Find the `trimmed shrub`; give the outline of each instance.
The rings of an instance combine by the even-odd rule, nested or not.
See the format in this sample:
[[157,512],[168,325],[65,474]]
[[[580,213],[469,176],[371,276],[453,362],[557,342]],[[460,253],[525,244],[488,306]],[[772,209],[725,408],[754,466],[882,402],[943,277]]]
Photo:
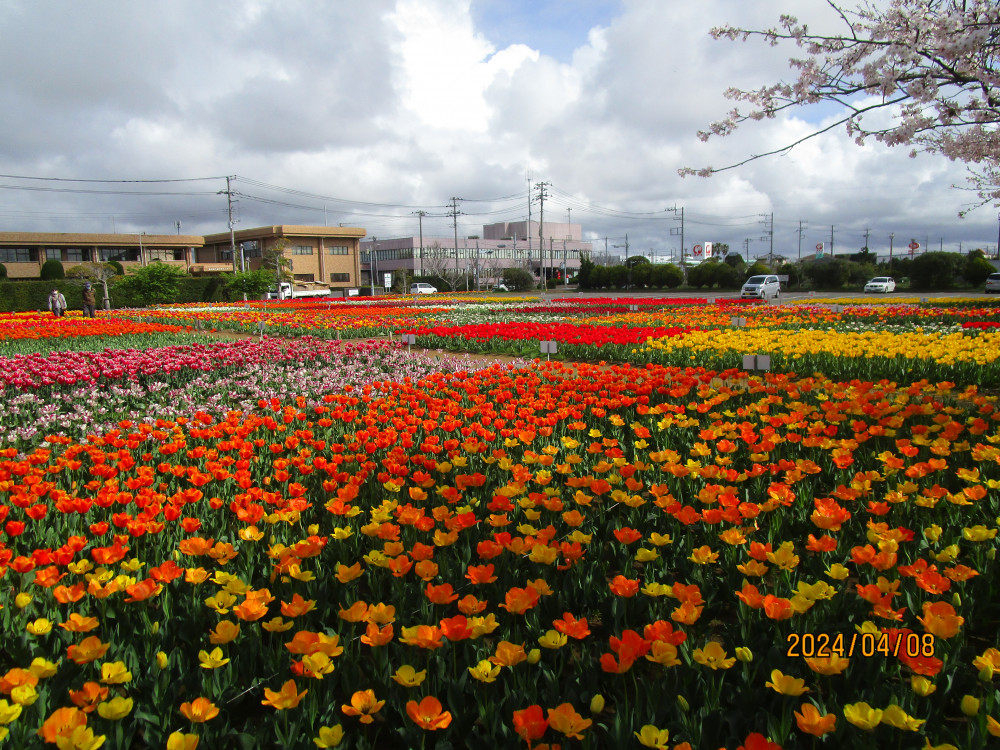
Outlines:
[[45,281],[62,279],[65,278],[65,272],[61,261],[50,259],[45,261],[40,272],[40,278]]

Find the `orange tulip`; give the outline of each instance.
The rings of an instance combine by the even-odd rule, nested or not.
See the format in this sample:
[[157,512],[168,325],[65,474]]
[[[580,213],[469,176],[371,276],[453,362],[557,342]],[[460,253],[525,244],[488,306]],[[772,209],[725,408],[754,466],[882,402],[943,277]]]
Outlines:
[[374,723],[373,714],[378,713],[385,704],[385,700],[379,701],[376,698],[373,690],[356,691],[352,696],[350,705],[343,704],[340,708],[345,715],[359,717],[360,721],[365,724]]
[[308,690],[297,692],[297,687],[294,681],[290,679],[284,683],[279,691],[274,691],[268,688],[264,688],[265,700],[261,701],[262,705],[269,705],[278,710],[283,710],[297,707],[304,696],[307,694]]
[[832,714],[821,715],[819,711],[813,703],[804,703],[799,711],[794,712],[797,726],[801,731],[815,736],[820,737],[829,732],[834,730],[836,723],[836,715]]
[[571,703],[564,703],[553,709],[549,709],[547,713],[548,722],[551,727],[569,738],[583,739],[582,732],[589,728],[594,722],[590,719],[585,719],[577,713]]
[[513,725],[517,734],[530,745],[533,741],[542,737],[550,724],[544,716],[541,706],[536,704],[524,709],[513,711]]
[[505,603],[499,605],[512,614],[523,614],[537,605],[539,600],[539,592],[532,587],[523,588],[513,587],[506,592],[505,599]]
[[442,706],[439,700],[433,696],[426,696],[419,704],[414,700],[408,701],[405,707],[407,714],[420,728],[431,731],[445,728],[451,723],[452,717],[451,713],[447,711],[442,711]]
[[38,735],[47,743],[56,744],[58,737],[70,737],[75,730],[86,726],[87,720],[86,714],[78,708],[70,708],[64,707],[57,709],[47,718],[38,731]]
[[180,710],[183,715],[192,723],[204,723],[216,717],[219,713],[219,709],[208,698],[202,697],[197,697],[194,701],[182,703]]

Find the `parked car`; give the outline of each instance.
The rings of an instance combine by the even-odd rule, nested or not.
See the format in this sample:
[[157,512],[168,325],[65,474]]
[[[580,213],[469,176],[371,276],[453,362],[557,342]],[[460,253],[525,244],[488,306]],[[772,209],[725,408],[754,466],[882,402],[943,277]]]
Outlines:
[[985,285],[985,293],[996,293],[1000,292],[1000,273],[993,273],[988,276]]
[[430,294],[439,292],[437,288],[427,283],[413,283],[410,288],[410,294]]
[[744,284],[741,290],[741,298],[745,299],[750,298],[768,299],[769,298],[777,298],[780,293],[780,281],[776,275],[757,275],[749,278]]
[[500,283],[492,288],[492,291],[497,292],[507,292],[511,290],[503,283]]
[[876,277],[869,280],[864,287],[864,293],[876,293],[874,292],[889,293],[895,291],[896,285],[894,280],[890,277]]

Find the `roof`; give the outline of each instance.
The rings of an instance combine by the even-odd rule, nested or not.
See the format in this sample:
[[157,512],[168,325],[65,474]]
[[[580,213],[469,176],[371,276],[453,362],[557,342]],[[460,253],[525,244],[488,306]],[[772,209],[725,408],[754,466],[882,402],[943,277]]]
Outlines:
[[[315,237],[349,239],[360,239],[366,235],[366,229],[354,227],[341,227],[294,225],[275,225],[235,231],[234,236],[237,241],[277,237]],[[204,244],[228,243],[230,239],[230,232],[205,235]]]
[[0,232],[0,246],[45,246],[62,247],[85,246],[120,247],[133,247],[138,245],[164,247],[202,247],[205,243],[203,236],[191,235],[113,234],[71,233],[9,232]]

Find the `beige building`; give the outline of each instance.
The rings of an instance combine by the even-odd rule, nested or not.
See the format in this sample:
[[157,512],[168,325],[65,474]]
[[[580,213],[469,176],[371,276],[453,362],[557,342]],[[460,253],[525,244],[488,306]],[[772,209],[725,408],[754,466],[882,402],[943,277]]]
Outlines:
[[47,260],[58,260],[67,269],[85,262],[118,261],[126,268],[140,266],[156,260],[187,268],[194,262],[197,252],[204,244],[204,237],[188,235],[107,234],[0,232],[0,261],[5,267],[9,279],[39,279],[42,266]]
[[284,253],[291,263],[291,271],[296,281],[327,283],[333,288],[358,287],[360,278],[359,243],[366,233],[363,228],[286,225],[278,225],[237,231],[231,236],[228,232],[204,236],[204,245],[198,252],[198,262],[191,267],[191,273],[216,273],[215,268],[228,263],[226,270],[240,269],[255,270],[261,268],[263,253],[283,240],[287,243]]
[[215,275],[242,269],[253,270],[260,268],[264,251],[282,241],[286,241],[285,255],[290,261],[295,280],[320,282],[335,287],[358,287],[360,282],[359,243],[366,233],[363,228],[278,225],[204,236],[184,235],[41,233],[17,232],[0,232],[0,259],[10,279],[37,279],[46,260],[58,260],[66,270],[81,263],[117,261],[127,270],[158,261],[179,267],[194,275]]

